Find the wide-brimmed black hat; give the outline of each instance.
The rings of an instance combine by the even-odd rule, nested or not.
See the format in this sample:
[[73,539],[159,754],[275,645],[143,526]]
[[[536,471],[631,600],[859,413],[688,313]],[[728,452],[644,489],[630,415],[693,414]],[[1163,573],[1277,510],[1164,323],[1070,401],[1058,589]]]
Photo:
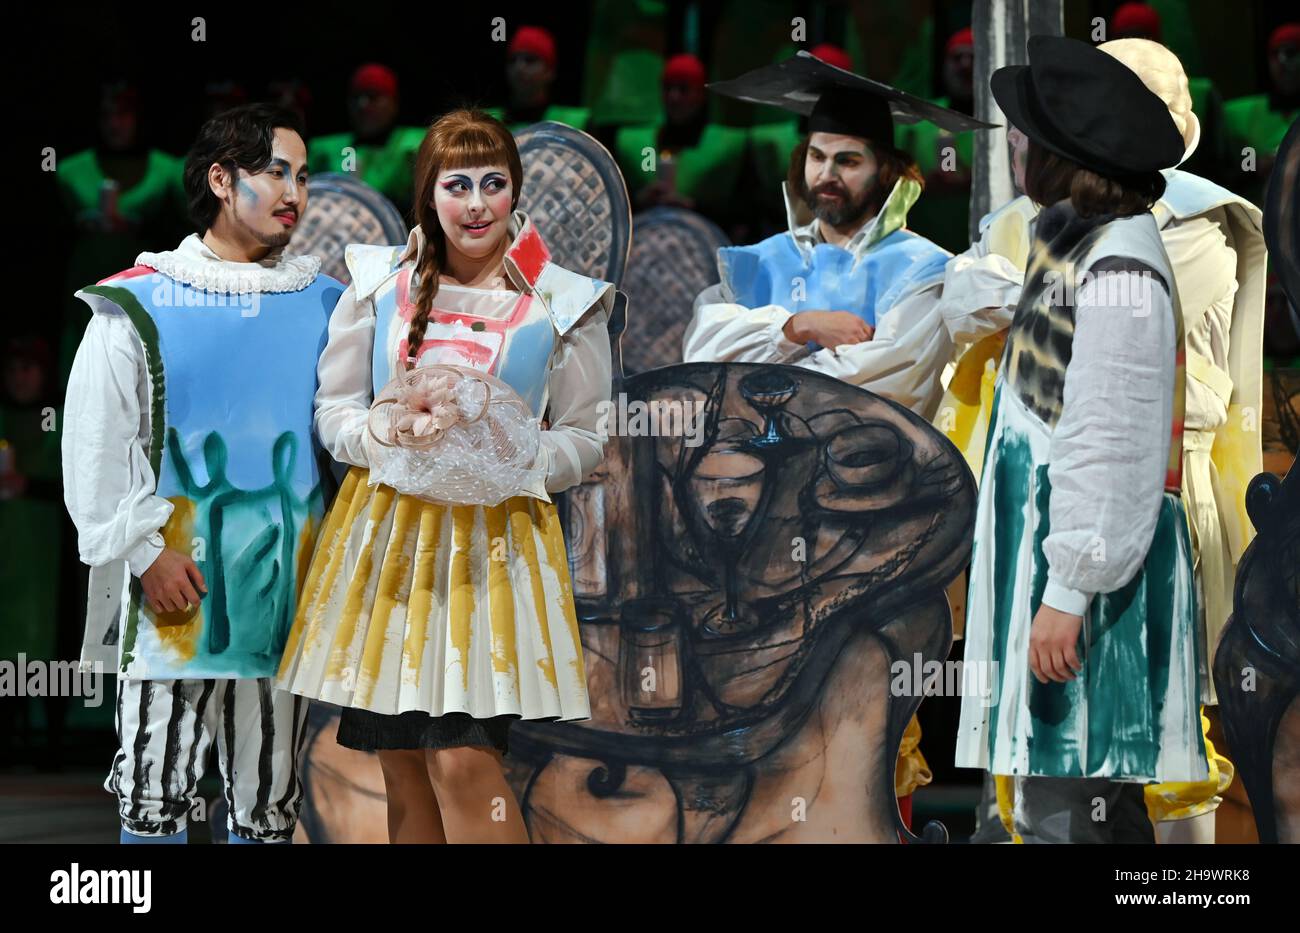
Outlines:
[[780,62],[754,69],[735,78],[708,84],[710,90],[748,102],[775,106],[809,117],[809,132],[822,131],[862,137],[889,144],[893,141],[894,122],[914,123],[925,119],[953,133],[996,126],[912,95],[886,84],[837,67],[815,57],[806,51],[799,51],[795,56]]
[[991,81],[992,94],[1009,121],[1031,139],[1055,153],[1103,175],[1130,176],[1172,167],[1183,159],[1184,142],[1164,102],[1149,90],[1135,72],[1113,57],[1084,42],[1064,37],[1039,35],[1027,40],[1029,65],[1003,67],[994,72]]

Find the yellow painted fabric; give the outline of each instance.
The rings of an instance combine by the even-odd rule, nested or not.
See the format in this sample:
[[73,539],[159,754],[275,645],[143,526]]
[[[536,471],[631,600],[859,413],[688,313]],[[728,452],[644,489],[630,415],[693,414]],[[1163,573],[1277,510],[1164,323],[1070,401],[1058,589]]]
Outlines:
[[896,796],[903,797],[910,795],[918,788],[929,784],[932,780],[932,774],[924,757],[919,748],[921,729],[917,718],[914,714],[906,728],[902,739],[896,769],[895,784]]
[[[944,397],[940,404],[934,423],[962,453],[977,482],[980,478],[997,374],[1008,333],[1004,330],[987,336],[968,347],[960,356]],[[1026,268],[1032,239],[1031,224],[1037,213],[1037,208],[1030,199],[1021,195],[990,215],[984,234],[990,254],[1001,255],[1023,272]]]
[[1005,775],[994,775],[995,788],[999,819],[1005,830],[1011,837],[1013,844],[1023,844],[1023,840],[1015,830],[1014,825],[1015,776]]
[[998,370],[1008,331],[1004,330],[985,337],[969,347],[959,360],[939,408],[935,424],[961,452],[978,483],[980,477]]
[[590,714],[585,668],[563,537],[555,506],[529,497],[515,497],[496,507],[446,506],[403,495],[384,485],[368,486],[368,471],[352,467],[323,525],[279,672],[280,688],[337,705],[390,714],[416,709],[434,716],[457,710],[478,718],[512,714],[528,719],[587,720]]
[[1144,788],[1145,801],[1149,817],[1153,823],[1193,818],[1215,810],[1222,801],[1222,795],[1231,784],[1235,773],[1234,764],[1216,750],[1209,737],[1210,722],[1202,707],[1201,719],[1209,769],[1207,780],[1199,782],[1171,782],[1149,785]]

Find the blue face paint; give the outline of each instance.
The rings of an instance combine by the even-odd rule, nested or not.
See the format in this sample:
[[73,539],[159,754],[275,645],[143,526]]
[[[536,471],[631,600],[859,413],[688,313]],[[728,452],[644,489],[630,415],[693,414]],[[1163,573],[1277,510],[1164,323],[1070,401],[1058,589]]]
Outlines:
[[[453,195],[473,191],[475,186],[473,181],[468,175],[456,174],[444,178],[440,183],[444,190]],[[485,194],[494,194],[503,189],[508,183],[506,176],[499,172],[488,172],[478,182],[478,189]]]
[[[286,159],[279,157],[273,157],[264,171],[268,173],[278,171],[282,172],[285,178],[294,178],[290,163]],[[305,166],[298,174],[295,183],[301,185],[306,183],[307,177]]]
[[239,195],[249,201],[251,206],[256,206],[260,200],[256,192],[251,185],[248,184],[247,180],[240,177],[237,181],[237,188]]

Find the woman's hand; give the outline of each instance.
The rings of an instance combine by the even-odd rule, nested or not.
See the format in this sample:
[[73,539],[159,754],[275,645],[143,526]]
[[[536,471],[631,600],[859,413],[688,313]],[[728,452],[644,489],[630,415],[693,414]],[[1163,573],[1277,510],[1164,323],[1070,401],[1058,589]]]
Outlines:
[[1040,683],[1073,681],[1082,668],[1077,656],[1077,644],[1083,621],[1082,616],[1068,614],[1043,604],[1033,619],[1029,649],[1029,663],[1032,673]]

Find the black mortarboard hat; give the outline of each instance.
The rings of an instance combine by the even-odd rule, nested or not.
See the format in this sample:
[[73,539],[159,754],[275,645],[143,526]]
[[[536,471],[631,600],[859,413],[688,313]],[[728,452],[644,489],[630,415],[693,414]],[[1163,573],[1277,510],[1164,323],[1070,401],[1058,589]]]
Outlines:
[[924,119],[952,132],[996,127],[990,124],[825,62],[805,51],[799,51],[793,58],[752,70],[736,78],[708,84],[712,91],[750,102],[775,106],[809,117],[809,130],[858,136],[893,145],[893,122],[914,123]]
[[1136,73],[1117,59],[1082,41],[1058,36],[1030,36],[1027,45],[1030,64],[1000,68],[992,75],[991,88],[995,99],[1009,121],[1031,139],[1051,151],[1101,174],[1124,176],[1152,172],[1177,165],[1184,156],[1184,142],[1164,102],[1148,89]]

